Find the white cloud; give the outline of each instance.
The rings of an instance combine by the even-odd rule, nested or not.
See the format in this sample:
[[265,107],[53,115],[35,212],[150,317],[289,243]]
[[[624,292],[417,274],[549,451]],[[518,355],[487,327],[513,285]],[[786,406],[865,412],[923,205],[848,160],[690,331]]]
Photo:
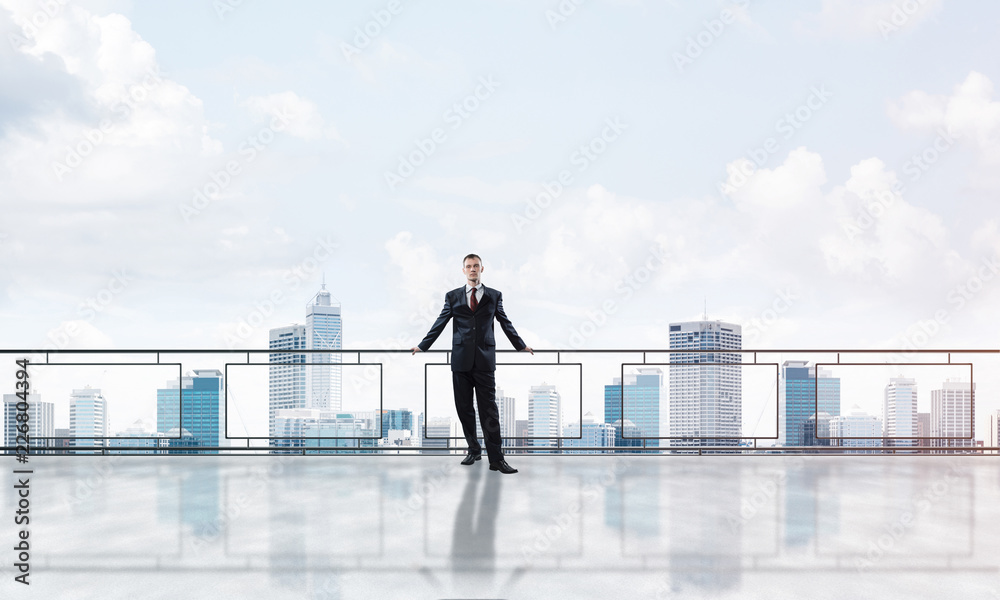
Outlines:
[[943,4],[943,0],[822,0],[822,5],[819,13],[808,16],[805,21],[798,23],[799,27],[813,33],[832,36],[855,37],[877,36],[886,39],[904,30],[914,28],[939,12]]
[[898,181],[895,173],[887,170],[881,159],[874,158],[861,161],[851,168],[851,177],[843,184],[833,189],[825,198],[835,211],[842,228],[822,235],[819,244],[831,273],[844,273],[892,285],[907,284],[911,286],[920,282],[946,279],[957,255],[949,247],[948,231],[940,217],[927,209],[911,205],[893,190]]
[[[790,152],[783,164],[773,169],[754,169],[752,163],[744,158],[727,165],[728,180],[727,184],[736,190],[732,195],[738,207],[744,210],[755,210],[761,208],[782,208],[817,200],[820,186],[826,183],[826,176],[820,156],[801,147]],[[742,173],[753,172],[740,186]]]
[[897,101],[889,103],[888,112],[890,117],[897,126],[905,130],[931,131],[940,128],[955,133],[958,137],[972,141],[984,149],[993,149],[1000,141],[1000,101],[993,101],[994,85],[985,75],[973,71],[956,87],[951,95],[935,95],[919,90],[912,91]]
[[[276,119],[280,122],[278,127],[285,127],[284,132],[305,140],[311,140],[327,138],[343,141],[334,126],[327,125],[316,104],[308,99],[302,98],[292,91],[286,91],[265,96],[253,96],[241,103],[256,122],[263,123],[271,123]],[[288,125],[282,125],[286,120]]]

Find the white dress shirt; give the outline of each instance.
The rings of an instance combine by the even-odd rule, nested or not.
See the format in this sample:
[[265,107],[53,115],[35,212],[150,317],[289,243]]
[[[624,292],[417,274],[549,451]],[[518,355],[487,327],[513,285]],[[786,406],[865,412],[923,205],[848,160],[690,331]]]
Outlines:
[[471,299],[470,295],[474,289],[475,290],[477,303],[481,302],[484,292],[482,283],[480,283],[474,288],[466,284],[465,286],[466,306],[471,307]]

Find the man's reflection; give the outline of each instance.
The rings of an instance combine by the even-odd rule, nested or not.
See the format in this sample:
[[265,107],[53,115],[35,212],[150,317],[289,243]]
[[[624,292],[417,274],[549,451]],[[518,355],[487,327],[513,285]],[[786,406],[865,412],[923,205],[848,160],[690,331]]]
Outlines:
[[[485,469],[474,469],[468,475],[460,504],[456,513],[451,553],[454,591],[472,595],[481,595],[486,592],[484,586],[493,588],[496,567],[495,546],[496,523],[500,504],[501,477],[484,477]],[[477,512],[476,495],[480,482],[485,478],[486,482],[479,499]]]

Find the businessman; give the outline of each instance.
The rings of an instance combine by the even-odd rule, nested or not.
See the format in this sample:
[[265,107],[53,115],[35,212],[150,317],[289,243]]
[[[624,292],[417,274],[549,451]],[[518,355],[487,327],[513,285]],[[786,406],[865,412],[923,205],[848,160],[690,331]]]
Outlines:
[[475,254],[468,254],[463,261],[463,272],[467,280],[466,285],[446,293],[443,310],[423,340],[412,349],[412,353],[428,350],[441,333],[449,320],[454,318],[453,325],[451,367],[456,408],[468,446],[468,453],[461,464],[470,465],[481,459],[482,449],[476,434],[473,394],[474,390],[491,470],[499,471],[505,475],[518,472],[507,463],[502,452],[498,410],[495,399],[496,346],[493,327],[495,318],[516,350],[534,352],[519,336],[503,310],[501,293],[482,284],[480,280],[483,269],[481,258]]

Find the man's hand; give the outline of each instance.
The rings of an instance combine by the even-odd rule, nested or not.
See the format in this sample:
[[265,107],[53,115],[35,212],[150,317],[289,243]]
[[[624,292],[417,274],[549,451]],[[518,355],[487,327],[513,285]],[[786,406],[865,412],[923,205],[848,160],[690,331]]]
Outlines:
[[415,354],[418,352],[422,352],[422,350],[418,347],[413,347],[411,350],[411,355]]
[[532,348],[528,346],[526,346],[521,350],[523,351],[527,351],[533,355],[534,354]]

